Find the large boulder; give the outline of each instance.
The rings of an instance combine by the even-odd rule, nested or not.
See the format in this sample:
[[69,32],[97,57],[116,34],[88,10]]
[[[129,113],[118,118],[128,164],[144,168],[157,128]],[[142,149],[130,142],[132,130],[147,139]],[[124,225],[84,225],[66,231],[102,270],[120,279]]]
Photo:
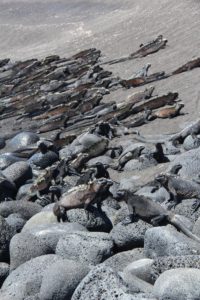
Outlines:
[[31,259],[31,260],[26,262],[20,266],[9,275],[4,282],[1,290],[0,291],[0,299],[5,300],[23,300],[30,296],[34,296],[39,293],[43,277],[46,270],[49,266],[53,264],[62,260],[62,258],[56,255],[50,254]]
[[47,254],[53,253],[51,247],[43,241],[29,233],[23,232],[24,233],[15,234],[10,243],[10,267],[11,271],[15,269],[22,264],[27,261],[32,259],[33,258]]
[[27,146],[36,143],[39,139],[39,138],[38,134],[31,132],[21,132],[12,138],[7,144],[10,150],[16,150]]
[[114,270],[118,272],[123,271],[124,268],[132,262],[136,261],[140,259],[144,258],[143,249],[144,248],[135,248],[135,249],[127,251],[120,252],[112,256],[103,262],[102,264],[113,269]]
[[87,229],[81,225],[77,223],[56,223],[54,224],[45,224],[39,225],[29,228],[24,227],[22,231],[22,232],[27,233],[32,235],[42,242],[47,244],[51,248],[53,252],[55,252],[57,244],[61,236],[66,236],[66,235],[75,231],[87,231]]
[[11,153],[7,152],[9,153],[4,153],[0,155],[0,170],[3,170],[12,164],[19,161],[23,161],[25,159],[16,156],[12,153]]
[[17,214],[21,215],[22,218],[26,220],[30,219],[32,216],[40,212],[42,208],[41,206],[36,203],[29,202],[21,200],[17,200],[19,201],[9,201],[1,203],[0,204],[0,215],[6,218],[11,214],[17,213]]
[[99,162],[105,165],[108,165],[112,163],[112,158],[106,155],[100,155],[102,156],[98,156],[91,159],[87,162],[87,166],[92,167],[90,166],[94,166],[95,164]]
[[17,187],[19,187],[24,184],[27,180],[32,178],[32,170],[30,166],[24,161],[18,161],[9,166],[4,170],[2,171],[5,176],[11,181],[15,183]]
[[145,233],[148,229],[152,227],[151,225],[141,220],[138,221],[127,225],[123,225],[122,223],[118,223],[116,226],[115,225],[110,233],[110,234],[118,250],[122,251],[123,250],[128,250],[139,247],[142,247],[144,243],[144,239]]
[[6,219],[6,221],[11,227],[15,233],[19,233],[25,224],[26,222],[26,220],[22,218],[20,214],[10,214]]
[[165,299],[176,300],[180,299],[183,300],[195,300],[200,299],[200,270],[191,268],[182,268],[178,269],[175,269],[169,270],[160,275],[160,276],[155,283],[153,290],[154,293],[157,298],[165,300]]
[[153,270],[152,266],[154,261],[151,259],[144,258],[133,262],[129,264],[124,268],[123,273],[125,273],[128,277],[130,274],[130,278],[132,276],[136,276],[141,279],[152,284],[154,283],[154,279],[155,277],[153,274]]
[[11,239],[15,232],[14,232],[12,228],[1,215],[0,217],[0,261],[5,261],[8,259],[9,255],[9,244]]
[[57,161],[58,161],[58,156],[55,152],[51,151],[47,151],[46,153],[36,153],[32,156],[30,157],[29,162],[30,164],[41,168],[44,169],[49,166],[50,166]]
[[189,255],[200,254],[200,243],[188,238],[185,234],[178,232],[173,226],[169,225],[164,227],[157,227],[147,230],[144,241],[144,250],[146,257],[153,258],[164,256],[172,256]]
[[57,218],[53,213],[52,211],[42,211],[36,214],[27,221],[23,229],[25,230],[33,228],[38,225],[57,223],[58,223]]
[[93,268],[81,282],[76,289],[71,299],[72,300],[98,299],[126,299],[128,300],[135,299],[126,294],[127,288],[125,283],[119,275],[110,268],[101,265]]
[[196,201],[196,199],[184,199],[177,205],[176,205],[175,209],[175,213],[190,218],[193,222],[197,220],[200,216],[200,209],[199,209],[194,212],[194,210],[192,208],[194,204]]
[[39,295],[39,298],[43,300],[48,300],[52,299],[57,300],[63,300],[70,299],[74,291],[83,278],[85,277],[90,270],[88,266],[79,262],[74,261],[65,259],[65,260],[52,264],[49,268],[47,268],[44,274]]
[[24,198],[28,195],[26,194],[30,194],[32,185],[32,183],[27,183],[29,184],[25,184],[20,187],[17,192],[16,199],[17,200],[19,200]]
[[155,187],[151,186],[147,186],[143,187],[136,192],[136,194],[145,196],[151,198],[153,201],[161,203],[166,201],[170,200],[170,195],[168,191],[163,187],[160,187],[158,190],[154,191]]
[[181,164],[182,166],[178,173],[181,177],[184,177],[189,179],[194,178],[198,176],[200,172],[200,166],[199,162],[200,158],[200,148],[195,149],[185,152],[180,154],[181,155],[176,155],[174,160],[170,163],[168,168],[167,171],[168,171],[174,166],[178,164]]
[[156,276],[155,278],[156,280],[159,276],[159,275],[166,271],[171,269],[184,268],[193,268],[200,269],[200,255],[184,255],[182,256],[173,256],[159,257],[155,259],[153,264],[152,267],[155,270],[154,275]]
[[93,265],[96,265],[102,262],[113,254],[113,249],[114,245],[112,240],[107,233],[97,232],[85,232],[76,232],[69,234],[64,237],[61,237],[57,245],[56,250],[56,254],[61,256],[64,258],[70,259],[82,262]]
[[74,209],[70,210],[67,212],[68,220],[71,222],[76,222],[82,225],[88,229],[90,231],[97,231],[110,232],[110,231],[112,228],[112,224],[111,222],[104,212],[99,212],[97,208],[93,207],[92,206],[92,210],[89,212],[88,213],[88,217],[84,209]]
[[134,294],[135,293],[142,293],[140,292],[151,294],[153,290],[153,286],[147,282],[134,275],[129,272],[121,272],[119,273],[122,278],[128,287],[129,291]]

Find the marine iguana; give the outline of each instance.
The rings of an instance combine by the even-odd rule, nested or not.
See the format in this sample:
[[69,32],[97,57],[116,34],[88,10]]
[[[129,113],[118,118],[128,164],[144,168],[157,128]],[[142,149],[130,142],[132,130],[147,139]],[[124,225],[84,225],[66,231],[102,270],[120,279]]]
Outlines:
[[147,138],[138,134],[134,139],[138,141],[149,143],[155,143],[157,142],[164,143],[168,141],[172,141],[172,142],[176,141],[180,141],[181,142],[189,135],[196,134],[196,135],[200,133],[200,119],[197,120],[197,121],[191,124],[183,129],[179,132],[177,133],[159,136],[155,136],[151,138]]
[[169,107],[165,107],[161,109],[160,110],[153,113],[152,114],[153,117],[165,119],[166,118],[173,118],[180,114],[181,109],[185,106],[184,105],[183,103],[179,103],[174,106]]
[[109,179],[110,178],[109,171],[108,173],[107,168],[110,166],[102,164],[101,162],[97,162],[94,166],[96,168],[96,172],[94,173],[94,177],[98,179],[99,178],[105,178]]
[[137,146],[139,147],[135,147],[131,150],[127,151],[125,150],[121,155],[119,158],[118,162],[118,166],[117,167],[113,167],[120,171],[122,171],[125,165],[129,160],[139,158],[139,156],[140,156],[142,152],[145,148],[144,146]]
[[88,184],[88,182],[92,180],[93,178],[94,180],[94,175],[96,171],[94,168],[89,168],[87,171],[82,174],[81,175],[79,179],[78,179],[76,184],[77,186],[79,185]]
[[101,179],[97,179],[87,184],[77,186],[69,190],[61,196],[60,201],[56,202],[53,208],[53,212],[57,217],[58,223],[62,218],[62,222],[63,221],[67,220],[67,217],[66,212],[71,209],[80,208],[84,208],[87,213],[87,218],[88,216],[88,212],[92,203],[97,203],[97,207],[100,211],[101,209],[101,202],[108,196],[107,193],[109,194],[109,188],[113,183],[113,181],[108,179],[102,178]]
[[142,113],[138,116],[133,119],[131,118],[123,122],[123,125],[128,127],[126,128],[129,128],[138,127],[148,123],[149,121],[153,120],[152,115],[152,111],[149,109],[145,109],[143,113]]
[[142,67],[142,69],[137,72],[128,79],[131,79],[143,77],[145,77],[143,78],[147,77],[148,71],[151,66],[151,65],[152,64],[148,63]]
[[175,205],[179,202],[178,198],[186,199],[191,198],[197,198],[196,202],[192,206],[195,212],[199,207],[200,205],[200,185],[196,182],[184,179],[182,179],[178,176],[170,174],[161,174],[159,175],[154,179],[167,189],[172,197],[173,204]]
[[135,217],[137,217],[155,226],[165,221],[166,222],[171,224],[181,231],[187,236],[195,241],[200,242],[200,238],[192,233],[183,223],[179,216],[170,211],[166,209],[158,203],[147,197],[141,195],[137,195],[129,191],[125,190],[119,190],[117,194],[117,198],[126,202],[128,206],[130,217],[129,221],[124,222],[125,225],[129,223],[134,221]]

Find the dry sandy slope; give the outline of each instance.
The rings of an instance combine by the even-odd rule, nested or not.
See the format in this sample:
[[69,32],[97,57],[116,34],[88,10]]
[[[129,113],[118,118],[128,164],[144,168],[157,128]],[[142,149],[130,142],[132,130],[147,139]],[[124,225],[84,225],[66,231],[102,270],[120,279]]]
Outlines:
[[[14,59],[23,59],[33,57],[40,57],[54,53],[64,56],[68,56],[80,50],[90,47],[95,47],[101,49],[103,54],[102,61],[126,55],[137,49],[139,44],[150,40],[159,34],[163,34],[169,41],[166,49],[143,59],[139,59],[107,67],[112,70],[115,74],[125,78],[132,74],[147,62],[152,64],[151,72],[163,70],[168,71],[172,70],[194,57],[200,56],[200,40],[199,36],[200,26],[200,0],[182,0],[178,1],[170,0],[124,0],[45,0],[40,1],[24,0],[0,0],[0,38],[1,42],[0,57],[10,57]],[[141,127],[143,132],[172,132],[183,126],[189,121],[199,117],[200,95],[199,81],[200,77],[200,69],[196,70],[156,83],[156,94],[171,90],[180,92],[180,97],[185,104],[185,116],[171,120],[156,120],[149,125]],[[129,94],[138,89],[131,89],[127,91],[121,90],[110,94],[107,100],[113,99],[119,101],[123,100]]]

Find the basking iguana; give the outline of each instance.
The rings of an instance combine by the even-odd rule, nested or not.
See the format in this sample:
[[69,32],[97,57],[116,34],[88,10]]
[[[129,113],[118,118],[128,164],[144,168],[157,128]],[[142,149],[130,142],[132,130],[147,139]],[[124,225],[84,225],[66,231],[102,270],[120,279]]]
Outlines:
[[133,221],[137,217],[155,226],[164,221],[173,225],[187,236],[195,241],[200,242],[200,238],[192,233],[183,223],[179,216],[161,206],[159,203],[155,202],[149,198],[141,195],[137,195],[127,190],[120,190],[117,194],[117,198],[123,200],[127,203],[129,211],[129,215],[130,219],[123,224],[125,225]]

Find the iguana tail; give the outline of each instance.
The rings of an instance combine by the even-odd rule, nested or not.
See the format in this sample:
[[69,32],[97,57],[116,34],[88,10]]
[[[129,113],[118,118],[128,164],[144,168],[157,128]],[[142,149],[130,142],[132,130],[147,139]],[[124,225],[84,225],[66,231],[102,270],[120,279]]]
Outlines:
[[200,237],[197,236],[192,233],[182,222],[178,216],[179,215],[174,215],[171,217],[172,216],[168,216],[168,221],[178,229],[182,231],[185,235],[194,240],[198,242],[200,242]]
[[147,138],[143,136],[139,135],[137,135],[132,138],[134,139],[141,142],[148,143],[163,143],[163,144],[169,140],[171,136],[171,135],[168,137],[169,136],[163,137],[158,136],[157,138],[153,137],[155,138]]

